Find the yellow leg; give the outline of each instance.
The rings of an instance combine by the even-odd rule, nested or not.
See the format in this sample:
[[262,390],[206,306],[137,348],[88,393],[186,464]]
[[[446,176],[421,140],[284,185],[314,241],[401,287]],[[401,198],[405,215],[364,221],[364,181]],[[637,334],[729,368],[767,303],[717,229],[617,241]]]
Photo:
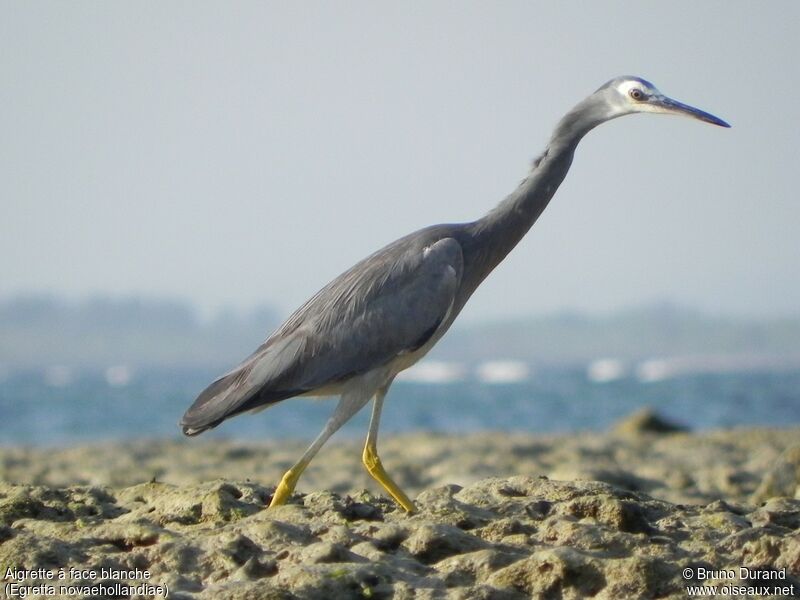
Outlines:
[[405,510],[409,513],[417,512],[414,504],[408,497],[390,477],[383,468],[374,443],[368,439],[363,452],[362,461],[368,472],[395,500]]
[[285,473],[277,487],[270,504],[270,508],[285,504],[290,498],[301,475],[318,451],[330,437],[337,430],[361,408],[368,402],[369,397],[362,394],[343,394],[333,414],[329,419],[322,431],[306,451],[298,462]]
[[376,392],[367,438],[362,457],[362,461],[368,472],[395,500],[405,510],[409,513],[417,512],[414,504],[408,497],[390,477],[383,467],[377,452],[377,436],[383,401],[390,385],[390,380],[385,386]]
[[271,508],[285,504],[289,499],[295,488],[296,484],[307,465],[299,463],[284,474],[276,489],[269,507]]

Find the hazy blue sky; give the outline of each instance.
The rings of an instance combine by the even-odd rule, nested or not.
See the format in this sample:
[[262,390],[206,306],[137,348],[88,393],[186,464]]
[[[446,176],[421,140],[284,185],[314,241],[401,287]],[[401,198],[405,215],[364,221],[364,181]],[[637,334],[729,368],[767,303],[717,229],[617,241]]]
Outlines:
[[286,314],[350,264],[397,237],[430,223],[470,220],[483,214],[517,185],[561,114],[613,76],[633,73],[651,80],[665,93],[731,121],[731,131],[672,117],[634,116],[607,123],[584,139],[565,183],[532,232],[476,293],[464,314],[471,319],[536,313],[565,307],[604,310],[664,297],[721,313],[797,314],[800,307],[800,210],[797,190],[799,125],[800,2],[672,2],[338,2],[322,3],[2,2],[0,16],[0,295],[45,290],[81,297],[94,292],[186,297],[206,309],[270,302]]

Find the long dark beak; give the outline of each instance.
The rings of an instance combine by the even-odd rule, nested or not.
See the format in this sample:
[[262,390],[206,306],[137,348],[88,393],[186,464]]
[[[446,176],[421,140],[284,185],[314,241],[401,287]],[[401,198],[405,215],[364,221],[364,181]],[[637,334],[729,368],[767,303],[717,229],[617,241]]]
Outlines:
[[729,128],[730,126],[727,122],[709,113],[664,96],[660,96],[652,99],[652,103],[659,108],[663,110],[664,113],[682,115],[688,116],[708,123],[723,127]]

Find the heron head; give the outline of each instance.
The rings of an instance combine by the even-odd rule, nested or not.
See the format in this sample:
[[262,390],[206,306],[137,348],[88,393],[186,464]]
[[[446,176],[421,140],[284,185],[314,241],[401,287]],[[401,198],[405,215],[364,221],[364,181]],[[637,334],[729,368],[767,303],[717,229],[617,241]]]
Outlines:
[[655,113],[681,115],[690,117],[722,127],[731,127],[728,123],[706,112],[672,99],[664,95],[651,83],[641,78],[632,76],[624,76],[613,79],[597,90],[594,96],[601,101],[609,119],[628,114],[639,113]]

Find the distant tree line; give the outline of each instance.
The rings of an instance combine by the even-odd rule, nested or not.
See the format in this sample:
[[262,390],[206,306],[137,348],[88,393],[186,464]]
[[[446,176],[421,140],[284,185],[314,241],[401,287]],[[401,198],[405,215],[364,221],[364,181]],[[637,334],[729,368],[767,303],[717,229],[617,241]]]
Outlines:
[[[34,368],[58,365],[98,369],[121,364],[136,367],[227,369],[252,352],[278,324],[279,316],[269,306],[247,311],[225,310],[203,320],[189,302],[170,299],[95,297],[72,302],[49,294],[0,298],[0,368]],[[457,324],[432,352],[431,358],[471,363],[494,359],[520,359],[535,365],[579,365],[598,358],[614,358],[631,361],[680,356],[759,356],[800,365],[800,318],[750,318],[710,316],[701,312],[663,302],[599,315],[574,312],[563,312],[536,317],[490,321],[477,324]]]
[[53,295],[25,295],[0,299],[0,365],[22,368],[61,364],[69,366],[102,368],[116,364],[136,366],[218,366],[226,364],[255,348],[276,324],[276,315],[270,307],[262,307],[249,311],[222,310],[208,320],[200,319],[195,309],[188,302],[169,299],[94,297],[73,302]]

